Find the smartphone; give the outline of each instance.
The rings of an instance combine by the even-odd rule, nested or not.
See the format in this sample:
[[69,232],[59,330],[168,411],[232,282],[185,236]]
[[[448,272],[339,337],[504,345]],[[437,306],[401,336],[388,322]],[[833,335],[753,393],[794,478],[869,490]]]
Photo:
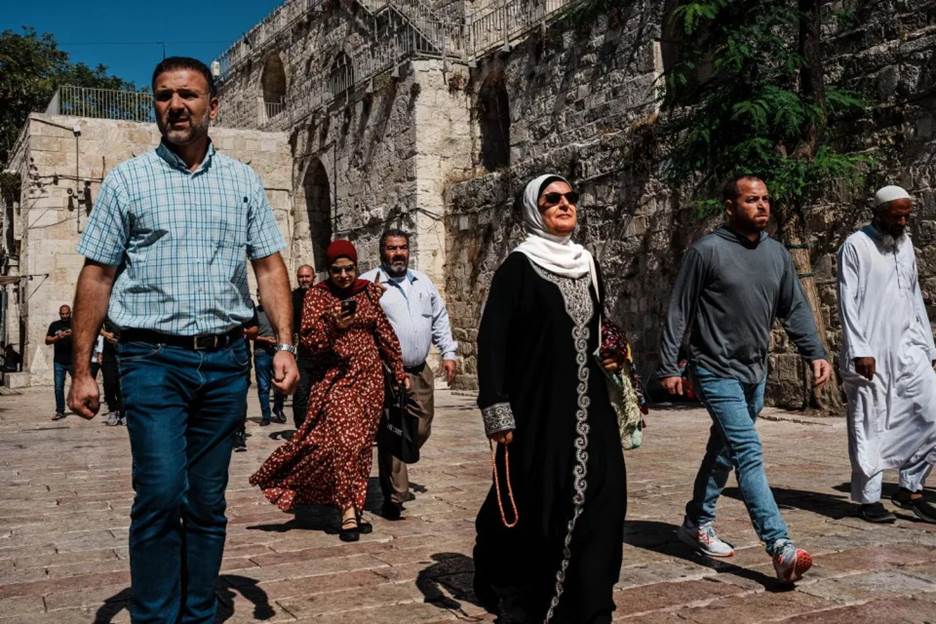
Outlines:
[[341,310],[342,316],[348,317],[353,315],[356,311],[357,305],[357,301],[352,299],[346,299],[341,302]]

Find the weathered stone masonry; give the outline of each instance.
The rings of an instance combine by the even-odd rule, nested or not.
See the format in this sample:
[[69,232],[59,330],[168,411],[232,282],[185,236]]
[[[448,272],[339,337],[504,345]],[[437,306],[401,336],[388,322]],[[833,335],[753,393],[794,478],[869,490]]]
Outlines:
[[[662,186],[657,177],[659,149],[654,130],[658,115],[653,103],[654,82],[663,68],[659,42],[662,2],[636,2],[582,25],[569,20],[556,22],[540,37],[536,33],[510,51],[488,58],[471,73],[472,111],[477,111],[477,96],[490,71],[504,71],[510,104],[511,167],[447,188],[448,266],[446,292],[460,339],[469,345],[465,351],[466,385],[476,371],[472,351],[480,310],[494,269],[523,235],[514,197],[528,178],[547,170],[570,176],[584,195],[579,206],[582,224],[578,237],[601,261],[609,291],[608,315],[628,328],[644,376],[655,370],[660,330],[673,280],[686,246],[718,223],[701,221],[680,203],[678,192]],[[831,29],[826,46],[828,79],[882,100],[856,128],[844,128],[843,139],[857,149],[871,149],[884,173],[868,180],[868,187],[851,195],[844,189],[830,189],[828,202],[810,208],[811,250],[834,355],[841,342],[835,295],[835,251],[847,235],[871,217],[865,195],[885,180],[904,184],[920,200],[911,230],[917,248],[922,284],[932,319],[936,319],[936,199],[934,195],[934,58],[936,2],[849,3],[834,9],[854,9],[853,28]],[[768,399],[785,406],[802,405],[802,363],[778,330],[771,358]]]
[[[507,3],[463,0],[290,0],[225,53],[221,126],[263,129],[239,134],[216,128],[213,137],[241,137],[226,147],[234,156],[256,161],[290,243],[289,268],[308,261],[322,271],[322,251],[331,237],[349,237],[360,249],[362,270],[378,263],[377,236],[389,224],[413,231],[414,266],[427,272],[443,289],[465,363],[458,384],[469,389],[476,383],[475,344],[480,313],[493,272],[523,234],[515,197],[529,178],[549,170],[568,176],[582,194],[578,240],[597,253],[608,291],[607,314],[628,329],[643,375],[655,370],[660,329],[675,274],[687,245],[716,225],[719,219],[701,220],[674,189],[664,187],[658,176],[660,162],[658,88],[672,49],[661,26],[672,3],[666,0],[624,1],[601,13],[584,2],[511,0]],[[868,150],[878,162],[864,189],[832,188],[824,203],[809,208],[810,248],[833,351],[840,345],[835,292],[835,251],[845,236],[868,219],[867,194],[884,181],[902,183],[920,200],[912,227],[924,293],[936,318],[936,196],[934,53],[936,46],[936,0],[841,1],[828,4],[825,46],[827,80],[864,93],[877,103],[865,117],[839,129],[838,140],[850,148]],[[26,356],[38,379],[47,377],[41,335],[77,274],[74,221],[60,233],[52,222],[41,232],[31,230],[16,272],[56,275],[55,296],[28,300],[29,350]],[[778,330],[770,359],[769,398],[777,404],[801,406],[803,366]],[[81,120],[87,136],[103,134],[107,167],[157,141],[154,128],[132,124]],[[23,172],[34,152],[43,174],[75,168],[69,130],[56,130],[54,146],[35,128]],[[63,188],[37,200],[25,186],[23,201],[61,211],[66,201]],[[81,150],[82,176],[100,176],[100,152]],[[528,20],[499,32],[498,10]],[[7,309],[7,337],[15,333],[16,307]],[[59,260],[26,264],[48,252]],[[401,35],[409,47],[393,48]]]
[[[85,196],[85,183],[92,203],[97,198],[101,180],[120,162],[155,148],[159,142],[159,132],[154,124],[39,114],[33,114],[27,122],[19,147],[11,159],[10,167],[21,173],[23,183],[22,200],[8,211],[3,227],[13,229],[5,242],[12,241],[15,248],[6,250],[12,257],[6,274],[23,278],[17,283],[4,286],[9,303],[4,318],[4,339],[23,348],[24,372],[5,375],[7,386],[52,384],[52,347],[43,343],[49,323],[58,318],[58,309],[63,304],[70,304],[83,259],[75,250],[93,204],[77,203],[74,198]],[[227,154],[250,164],[262,179],[281,232],[290,232],[291,159],[287,147],[286,134],[218,128],[210,133],[217,148]]]

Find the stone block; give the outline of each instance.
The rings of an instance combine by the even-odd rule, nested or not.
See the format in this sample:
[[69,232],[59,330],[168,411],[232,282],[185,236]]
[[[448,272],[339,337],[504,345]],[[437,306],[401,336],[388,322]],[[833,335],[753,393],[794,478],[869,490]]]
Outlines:
[[17,389],[29,387],[31,384],[31,377],[30,372],[25,372],[3,373],[3,386],[12,389]]

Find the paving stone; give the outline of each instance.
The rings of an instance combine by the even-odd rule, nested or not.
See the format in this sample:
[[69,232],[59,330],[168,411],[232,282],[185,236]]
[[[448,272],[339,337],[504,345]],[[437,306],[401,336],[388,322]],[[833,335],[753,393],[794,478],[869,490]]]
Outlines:
[[334,622],[339,621],[343,624],[397,624],[406,623],[419,624],[441,622],[449,622],[459,620],[456,614],[432,604],[420,602],[409,602],[405,603],[386,605],[365,609],[356,609],[334,613],[317,613],[308,617],[298,618],[297,622]]
[[[931,526],[903,519],[890,526],[870,525],[850,515],[846,484],[850,471],[846,454],[829,454],[845,438],[841,425],[814,427],[802,437],[799,424],[776,419],[759,424],[767,455],[768,475],[794,539],[814,554],[816,566],[793,590],[780,592],[769,560],[755,534],[732,477],[718,508],[718,531],[737,547],[736,557],[714,561],[697,555],[674,538],[707,436],[707,416],[699,410],[653,411],[665,426],[641,449],[628,453],[629,509],[620,582],[615,586],[616,621],[662,624],[697,622],[757,624],[787,618],[800,622],[861,624],[884,607],[889,621],[922,622],[936,614],[936,533]],[[472,398],[439,391],[432,437],[420,462],[411,471],[411,481],[418,486],[417,500],[407,504],[404,521],[390,522],[367,510],[375,531],[352,545],[337,540],[334,510],[311,508],[284,515],[247,484],[247,478],[278,443],[250,420],[247,452],[233,455],[228,496],[229,531],[219,588],[221,619],[227,623],[258,622],[426,623],[459,621],[492,622],[472,593],[474,516],[490,486],[488,450]],[[29,390],[19,397],[0,397],[0,407],[13,400],[26,408],[0,414],[0,493],[8,497],[0,514],[0,624],[93,622],[100,615],[115,623],[128,622],[129,577],[127,531],[131,500],[129,447],[125,431],[69,418],[61,428],[27,432],[48,409],[49,393]],[[88,447],[81,457],[61,454],[61,448]],[[802,442],[789,453],[784,441],[795,433]],[[372,510],[381,501],[376,489],[368,499]],[[254,399],[249,414],[258,415]]]
[[73,609],[79,607],[103,606],[114,603],[123,603],[130,599],[129,579],[125,582],[113,584],[102,584],[91,585],[81,588],[68,588],[53,586],[44,590],[44,599],[47,611],[53,611]]
[[739,586],[710,580],[687,580],[680,582],[667,582],[614,592],[614,600],[618,611],[624,616],[677,608],[681,606],[691,606],[698,603],[708,603],[720,597],[735,594],[749,593]]
[[803,614],[783,620],[784,624],[810,624],[814,622],[822,622],[822,624],[932,624],[936,619],[936,611],[933,603],[910,598],[908,599],[884,600],[865,602],[861,604],[837,607],[817,613]]
[[821,556],[815,559],[816,564],[828,569],[844,572],[850,572],[862,570],[875,570],[894,566],[936,561],[936,547],[930,547],[912,544],[900,543],[894,543],[870,547],[865,547],[848,550]]
[[908,596],[936,590],[932,582],[912,576],[897,570],[888,570],[879,572],[863,573],[838,578],[826,579],[801,587],[801,591],[815,596],[841,602],[857,602],[873,599],[880,599],[901,596]]
[[40,614],[45,613],[45,605],[41,596],[37,595],[29,595],[25,596],[16,596],[4,599],[0,599],[0,613],[2,617],[25,616]]
[[701,607],[676,610],[678,615],[688,621],[698,624],[724,624],[728,622],[768,622],[799,614],[816,612],[836,606],[836,603],[798,592],[764,592],[730,596],[715,600]]

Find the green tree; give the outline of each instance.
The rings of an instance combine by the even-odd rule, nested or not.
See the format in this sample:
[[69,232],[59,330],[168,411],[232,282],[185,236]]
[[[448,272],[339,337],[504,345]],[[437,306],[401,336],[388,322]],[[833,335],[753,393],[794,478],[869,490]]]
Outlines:
[[45,109],[57,88],[63,84],[121,90],[134,90],[134,84],[108,74],[106,67],[102,65],[92,68],[82,63],[70,63],[68,53],[60,50],[53,36],[48,33],[38,34],[33,28],[25,27],[21,34],[10,30],[0,32],[0,84],[0,163],[6,162],[13,146],[29,113]]
[[[826,349],[828,341],[808,249],[805,208],[824,194],[832,181],[858,181],[868,161],[864,156],[839,149],[830,128],[838,122],[865,111],[867,104],[854,94],[825,84],[821,46],[821,0],[682,0],[668,16],[667,28],[676,45],[674,65],[666,73],[665,103],[668,113],[664,128],[667,148],[664,168],[667,179],[684,190],[709,214],[721,209],[719,202],[710,199],[723,180],[741,172],[757,175],[768,183],[781,236],[790,250]],[[814,405],[830,409],[841,407],[836,384],[829,385],[811,398]]]

